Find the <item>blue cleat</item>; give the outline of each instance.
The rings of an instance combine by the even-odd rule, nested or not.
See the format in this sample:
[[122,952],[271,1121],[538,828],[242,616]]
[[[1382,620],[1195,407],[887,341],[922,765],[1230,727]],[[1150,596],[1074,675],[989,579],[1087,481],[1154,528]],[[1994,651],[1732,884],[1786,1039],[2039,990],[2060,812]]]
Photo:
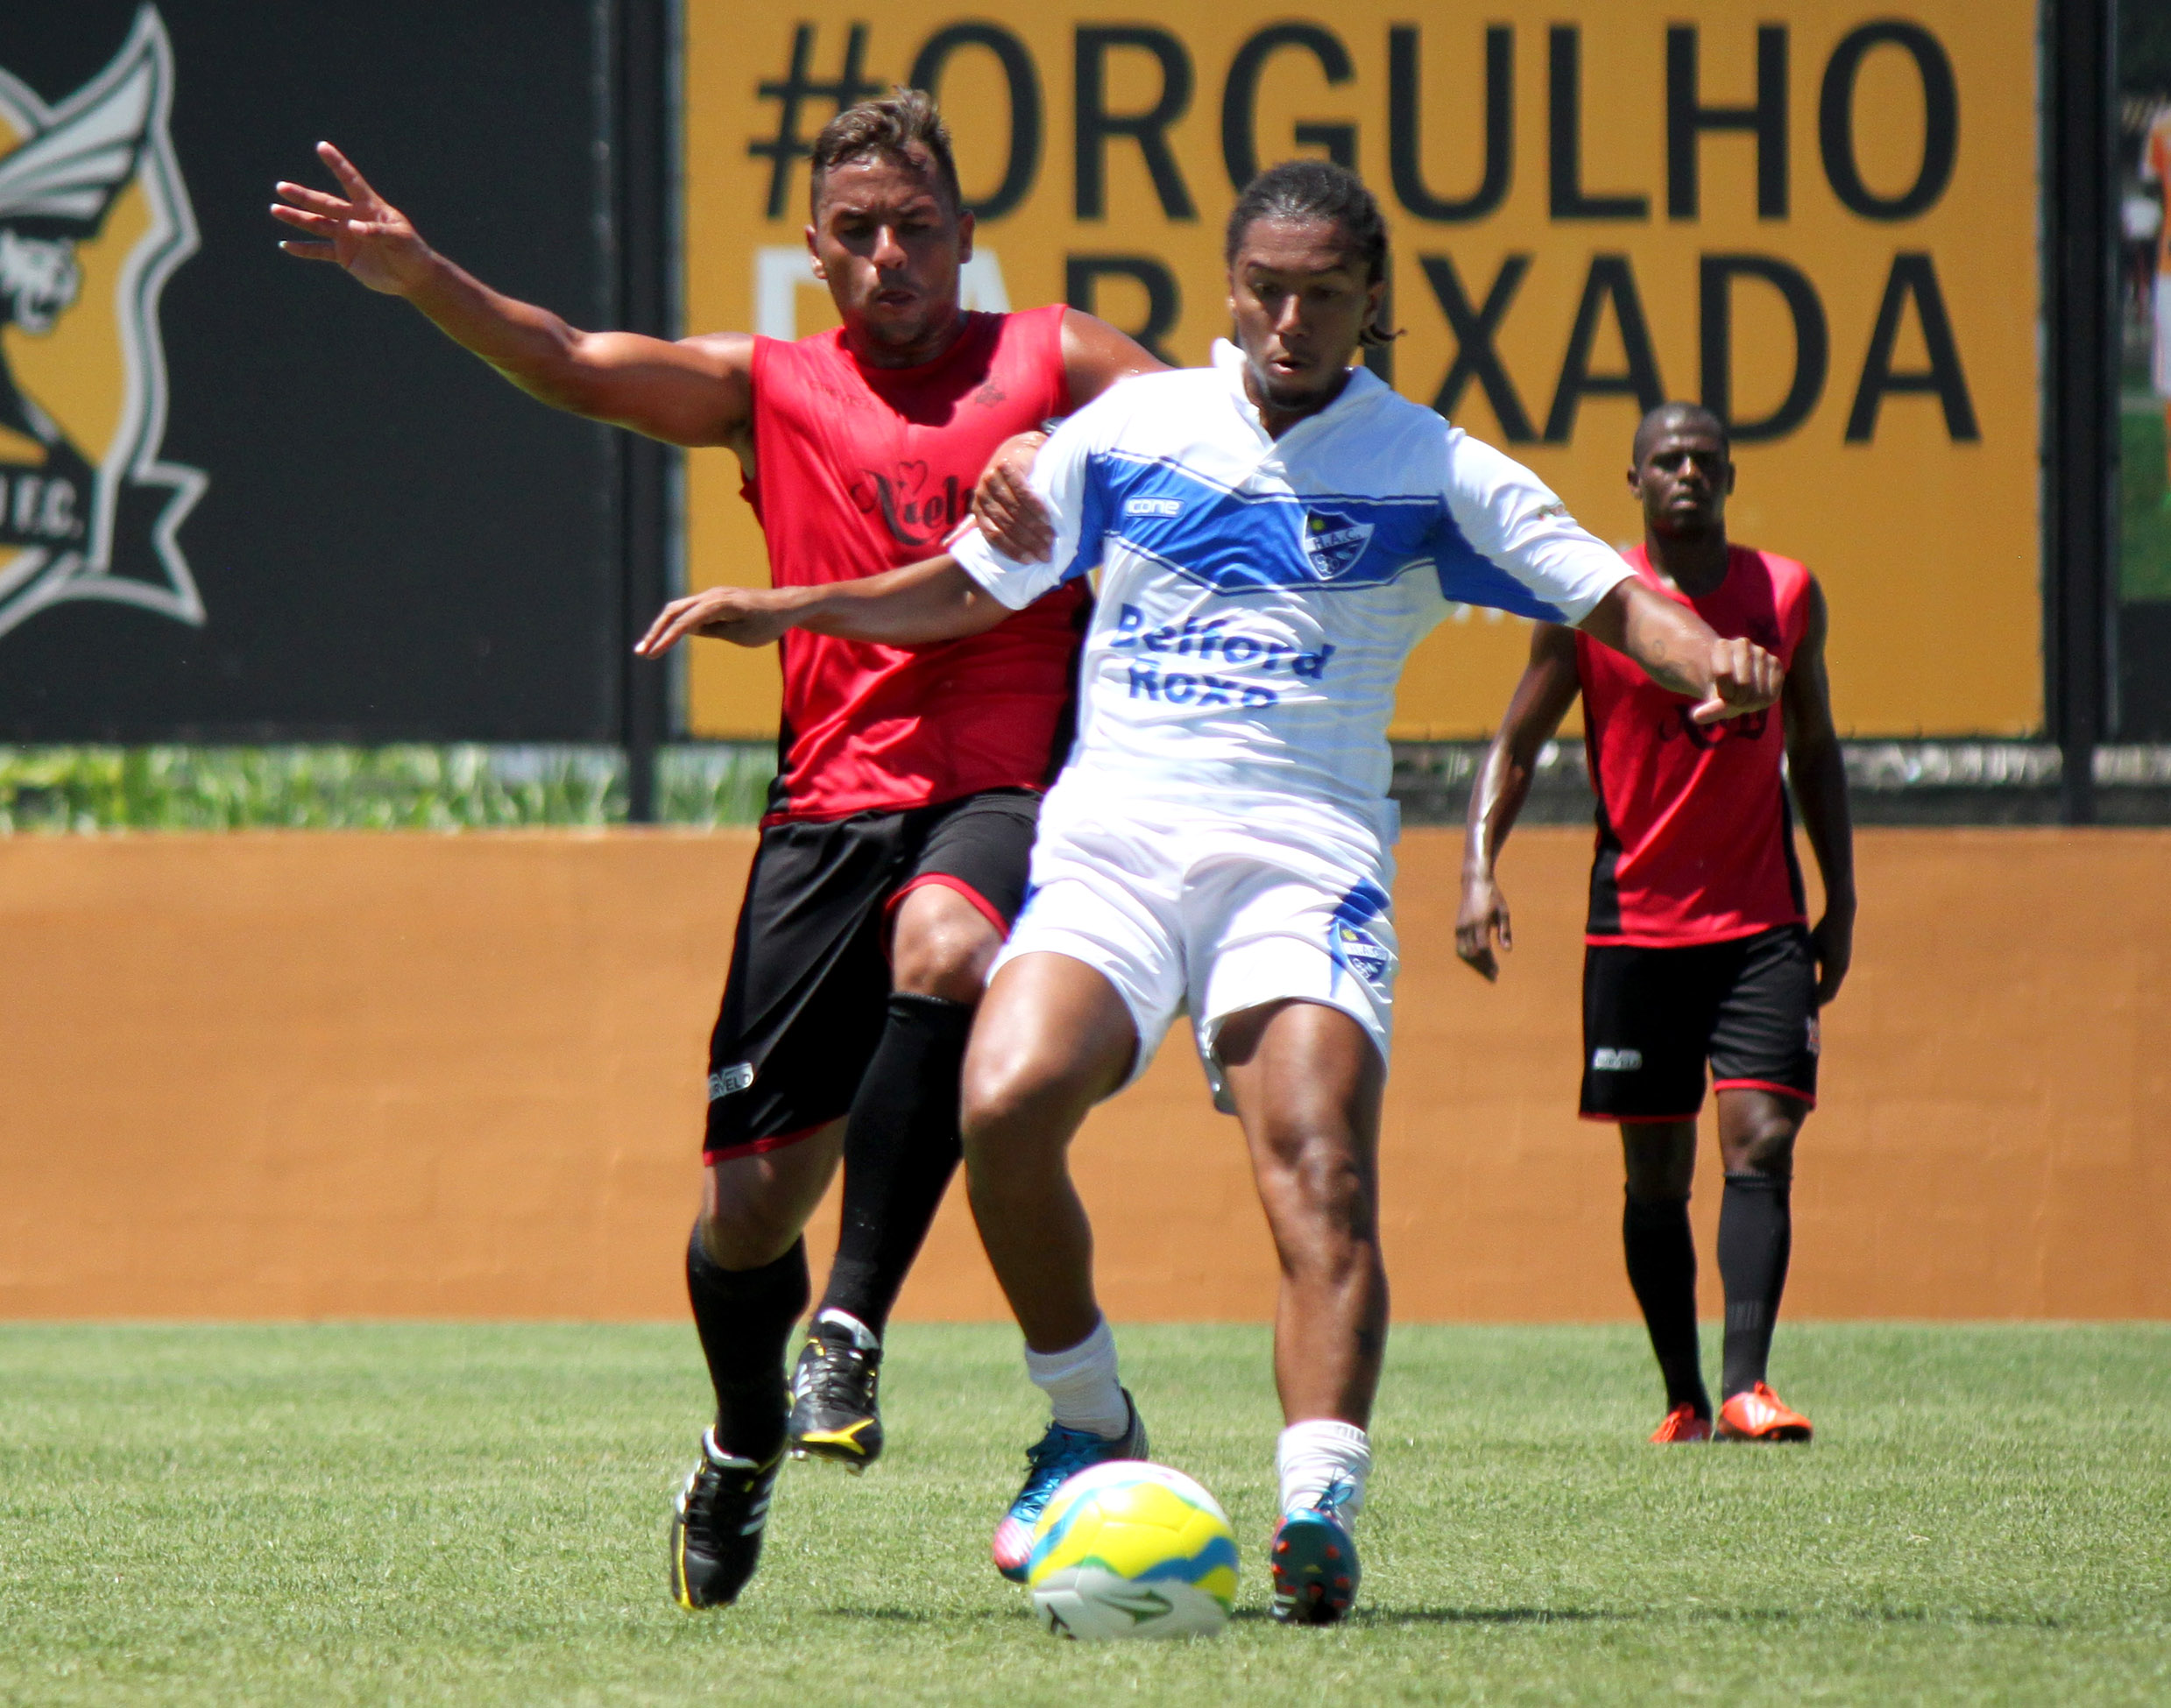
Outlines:
[[1285,1512],[1270,1543],[1269,1555],[1273,1590],[1270,1611],[1276,1620],[1287,1623],[1325,1625],[1340,1621],[1353,1607],[1361,1572],[1353,1535],[1340,1507],[1353,1491],[1348,1484],[1336,1481],[1312,1505]]
[[1149,1451],[1144,1426],[1131,1395],[1123,1390],[1129,1415],[1126,1432],[1113,1439],[1051,1423],[1041,1441],[1028,1450],[1029,1470],[1022,1486],[994,1533],[991,1551],[996,1569],[1006,1579],[1021,1584],[1026,1582],[1035,1528],[1053,1494],[1073,1475],[1093,1465],[1114,1461],[1144,1459]]

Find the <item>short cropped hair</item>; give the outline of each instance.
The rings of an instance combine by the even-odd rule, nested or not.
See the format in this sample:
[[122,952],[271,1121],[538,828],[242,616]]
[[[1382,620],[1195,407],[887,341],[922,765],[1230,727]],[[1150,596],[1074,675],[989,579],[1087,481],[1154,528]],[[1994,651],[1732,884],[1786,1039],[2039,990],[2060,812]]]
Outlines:
[[810,202],[817,207],[825,173],[838,165],[871,156],[909,167],[919,165],[915,151],[923,152],[953,209],[962,209],[962,195],[950,136],[930,95],[899,86],[885,97],[863,102],[842,110],[820,131],[810,149]]
[[[1389,278],[1389,243],[1386,222],[1372,193],[1354,173],[1331,161],[1305,159],[1284,162],[1259,173],[1243,191],[1230,215],[1225,235],[1225,265],[1232,265],[1251,225],[1260,220],[1321,220],[1339,224],[1347,246],[1363,264],[1368,285]],[[1375,318],[1364,328],[1360,342],[1368,346],[1384,346],[1400,335]]]
[[1731,442],[1728,424],[1718,413],[1701,404],[1682,400],[1671,400],[1653,407],[1641,419],[1633,438],[1631,449],[1633,464],[1640,467],[1652,442],[1663,433],[1679,426],[1702,428],[1715,434],[1722,451],[1730,460]]

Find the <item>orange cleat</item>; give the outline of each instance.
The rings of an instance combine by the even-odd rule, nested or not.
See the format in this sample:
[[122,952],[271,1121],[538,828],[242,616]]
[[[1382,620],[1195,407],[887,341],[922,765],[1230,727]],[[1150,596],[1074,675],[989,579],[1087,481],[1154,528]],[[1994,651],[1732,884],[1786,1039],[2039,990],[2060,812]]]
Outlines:
[[1671,1409],[1658,1428],[1650,1438],[1651,1443],[1663,1444],[1707,1442],[1712,1437],[1713,1430],[1712,1422],[1707,1417],[1699,1415],[1693,1405],[1684,1402]]
[[1715,1433],[1721,1439],[1760,1442],[1809,1442],[1814,1432],[1809,1420],[1787,1408],[1764,1382],[1759,1381],[1751,1388],[1726,1399],[1720,1409]]

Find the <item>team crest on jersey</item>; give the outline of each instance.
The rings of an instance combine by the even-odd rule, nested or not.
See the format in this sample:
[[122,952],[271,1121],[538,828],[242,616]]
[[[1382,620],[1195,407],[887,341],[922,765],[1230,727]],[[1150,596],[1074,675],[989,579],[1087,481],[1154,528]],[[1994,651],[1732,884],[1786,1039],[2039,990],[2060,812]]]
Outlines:
[[1375,526],[1333,512],[1307,511],[1301,539],[1307,561],[1319,581],[1332,581],[1349,572],[1361,558],[1374,534]]
[[198,246],[197,231],[168,131],[174,79],[172,47],[156,10],[145,6],[111,62],[55,106],[0,67],[0,635],[49,607],[72,599],[116,600],[200,626],[205,611],[175,534],[206,484],[202,472],[161,460],[168,391],[157,308],[167,279]]
[[1385,979],[1391,963],[1390,954],[1380,939],[1361,924],[1337,919],[1333,927],[1333,945],[1335,959],[1375,986]]

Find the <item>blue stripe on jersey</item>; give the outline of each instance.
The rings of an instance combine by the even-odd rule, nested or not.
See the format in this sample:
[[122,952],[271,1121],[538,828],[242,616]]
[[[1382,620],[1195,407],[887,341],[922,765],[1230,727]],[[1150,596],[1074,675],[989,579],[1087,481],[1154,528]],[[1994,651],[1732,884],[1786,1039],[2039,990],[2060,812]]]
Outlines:
[[1559,608],[1536,596],[1517,579],[1471,547],[1450,519],[1445,524],[1451,543],[1436,556],[1441,594],[1449,601],[1499,609],[1532,619],[1566,623],[1566,613]]
[[1433,568],[1444,598],[1558,621],[1564,614],[1472,547],[1437,495],[1243,493],[1167,459],[1105,450],[1089,457],[1078,547],[1064,580],[1099,564],[1109,538],[1192,581],[1229,596],[1283,587],[1359,589],[1386,585],[1413,568]]

